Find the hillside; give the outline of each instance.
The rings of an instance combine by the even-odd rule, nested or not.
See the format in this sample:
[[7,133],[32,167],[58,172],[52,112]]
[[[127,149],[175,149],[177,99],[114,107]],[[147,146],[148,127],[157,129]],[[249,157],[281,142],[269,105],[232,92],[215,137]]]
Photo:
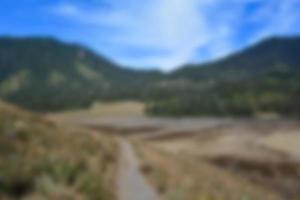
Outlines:
[[153,114],[166,115],[222,115],[249,116],[260,115],[265,113],[274,115],[299,116],[300,112],[295,102],[299,101],[300,85],[300,38],[273,38],[261,42],[245,50],[221,60],[208,64],[192,66],[187,66],[171,74],[169,80],[161,84],[156,84],[152,90],[153,101],[148,104],[148,112]]
[[86,106],[96,99],[112,99],[125,98],[133,96],[139,99],[141,88],[144,83],[159,75],[157,72],[139,72],[122,68],[84,47],[74,44],[69,44],[50,38],[0,38],[0,96],[5,99],[27,108],[35,110],[54,110]]
[[40,117],[21,110],[0,101],[0,199],[10,200],[17,199],[80,199],[84,200],[109,199],[115,199],[115,191],[112,190],[114,182],[118,154],[116,141],[109,137],[98,134],[94,134],[89,131],[78,129],[76,131],[67,127],[60,127]]
[[183,67],[172,74],[173,78],[184,78],[198,81],[213,80],[222,80],[229,81],[249,79],[274,71],[296,71],[300,72],[300,59],[298,58],[300,54],[300,37],[296,37],[294,38],[273,38],[267,39],[256,44],[237,53],[220,60],[206,64],[201,65],[187,66]]
[[237,53],[220,60],[202,65],[186,66],[169,74],[164,74],[157,71],[137,71],[123,68],[84,47],[74,44],[69,44],[50,38],[0,38],[0,97],[26,108],[39,111],[52,111],[85,107],[96,101],[135,100],[141,100],[147,102],[147,110],[149,114],[160,115],[226,115],[243,116],[269,115],[300,116],[300,111],[295,102],[299,99],[300,83],[300,37],[292,38],[273,38],[265,40]]

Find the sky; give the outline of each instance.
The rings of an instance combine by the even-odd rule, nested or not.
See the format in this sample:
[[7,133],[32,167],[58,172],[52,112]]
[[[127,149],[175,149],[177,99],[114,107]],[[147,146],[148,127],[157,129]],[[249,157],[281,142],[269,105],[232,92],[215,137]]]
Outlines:
[[16,1],[8,0],[0,0],[0,36],[51,36],[67,42],[75,42],[86,46],[96,51],[100,54],[123,66],[141,69],[159,69],[165,71],[173,70],[185,64],[202,63],[223,57],[257,42],[265,38],[275,36],[292,36],[300,34],[300,0],[20,0]]

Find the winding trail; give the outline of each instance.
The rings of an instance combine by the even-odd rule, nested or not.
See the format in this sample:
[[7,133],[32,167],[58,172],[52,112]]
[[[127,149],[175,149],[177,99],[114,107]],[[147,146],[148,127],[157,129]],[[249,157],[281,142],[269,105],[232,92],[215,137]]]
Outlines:
[[121,149],[121,156],[120,165],[117,183],[118,189],[118,194],[119,200],[159,200],[159,196],[153,188],[147,182],[142,174],[139,169],[139,164],[138,160],[130,143],[124,139],[120,141]]

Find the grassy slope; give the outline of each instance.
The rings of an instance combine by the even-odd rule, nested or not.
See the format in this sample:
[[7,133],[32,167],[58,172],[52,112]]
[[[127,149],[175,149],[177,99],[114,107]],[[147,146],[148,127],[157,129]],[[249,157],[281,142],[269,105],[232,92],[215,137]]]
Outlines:
[[24,199],[28,200],[41,199],[77,199],[88,200],[115,199],[114,194],[112,190],[117,158],[117,146],[114,140],[105,136],[90,133],[84,130],[75,130],[60,127],[37,116],[20,110],[6,104],[0,102],[0,199]]
[[148,148],[144,145],[137,145],[139,155],[142,159],[141,168],[148,177],[150,181],[156,186],[158,190],[162,193],[163,199],[168,200],[184,199],[187,200],[276,200],[281,198],[269,191],[259,187],[245,180],[240,177],[222,170],[200,160],[196,161],[192,158],[188,156],[184,156],[176,157],[168,155],[151,148]]

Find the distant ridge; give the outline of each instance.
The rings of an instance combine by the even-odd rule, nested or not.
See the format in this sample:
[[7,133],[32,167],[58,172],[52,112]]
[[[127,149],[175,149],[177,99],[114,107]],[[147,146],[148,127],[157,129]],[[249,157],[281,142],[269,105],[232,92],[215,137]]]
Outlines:
[[[248,78],[270,71],[275,70],[275,68],[286,67],[292,70],[300,70],[300,37],[289,37],[285,38],[281,37],[274,37],[272,38],[266,39],[249,47],[235,54],[232,54],[225,58],[206,64],[187,66],[183,67],[175,72],[172,76],[178,77],[182,77],[194,79],[196,80],[210,78],[215,79],[224,78],[222,79],[232,80]],[[237,77],[233,77],[232,73],[237,73],[242,76]]]
[[278,116],[300,117],[300,106],[295,102],[300,102],[300,37],[290,37],[288,38],[271,38],[265,40],[237,53],[211,63],[186,66],[172,73],[169,78],[169,81],[162,84],[157,84],[152,90],[154,99],[148,105],[148,112],[152,114],[161,115],[190,115],[235,116]]
[[[272,38],[265,40],[237,53],[216,61],[199,65],[188,65],[168,74],[164,74],[157,71],[140,71],[123,68],[83,46],[76,44],[68,44],[52,38],[24,38],[4,37],[0,39],[0,97],[6,100],[32,110],[43,111],[69,109],[87,106],[97,100],[108,101],[130,99],[147,101],[149,114],[178,114],[189,115],[210,114],[215,115],[242,114],[248,115],[254,112],[267,111],[274,111],[282,113],[290,113],[289,108],[283,108],[290,102],[292,97],[296,99],[299,85],[300,59],[300,37],[278,38]],[[268,93],[267,98],[260,93]]]
[[139,94],[133,94],[140,87],[142,87],[143,83],[157,74],[157,72],[142,72],[121,68],[107,59],[82,46],[75,44],[68,44],[52,38],[18,38],[6,37],[0,39],[0,96],[7,100],[28,108],[36,110],[41,110],[48,109],[53,110],[86,106],[96,99],[113,99],[121,97],[134,96],[138,98]]

